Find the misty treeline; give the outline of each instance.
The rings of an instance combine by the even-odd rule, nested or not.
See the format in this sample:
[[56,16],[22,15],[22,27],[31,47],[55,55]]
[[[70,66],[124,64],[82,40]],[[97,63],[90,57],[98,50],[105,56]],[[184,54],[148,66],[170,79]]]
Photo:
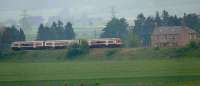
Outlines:
[[151,42],[150,41],[151,33],[153,32],[154,28],[161,26],[186,26],[191,28],[199,33],[200,33],[200,20],[199,15],[195,14],[196,13],[188,14],[184,14],[184,16],[180,17],[179,17],[176,15],[170,15],[167,11],[163,10],[165,11],[155,13],[155,16],[149,16],[145,17],[143,13],[139,14],[134,22],[134,26],[132,27],[129,26],[126,19],[123,18],[119,19],[114,17],[111,21],[108,22],[106,26],[103,30],[104,31],[101,35],[102,38],[109,38],[118,37],[124,40],[125,44],[129,45],[129,47],[136,47],[140,46],[145,47],[149,47]]
[[59,22],[53,22],[51,26],[49,27],[50,26],[45,26],[42,24],[41,23],[38,29],[37,38],[37,40],[66,40],[75,39],[75,33],[73,29],[72,25],[69,21],[65,26],[62,21],[57,21]]
[[12,27],[1,27],[0,30],[1,30],[0,33],[0,47],[1,49],[5,49],[9,47],[12,42],[19,41],[25,41],[25,37],[26,39],[24,32],[20,27],[20,29],[14,26],[10,26]]

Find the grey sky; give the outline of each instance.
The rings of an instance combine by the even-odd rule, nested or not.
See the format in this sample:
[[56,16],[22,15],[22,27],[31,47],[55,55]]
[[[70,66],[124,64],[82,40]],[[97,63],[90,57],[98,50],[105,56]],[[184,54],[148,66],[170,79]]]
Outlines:
[[121,17],[134,18],[136,17],[136,15],[142,12],[147,15],[154,15],[156,11],[160,11],[164,9],[169,11],[172,14],[176,14],[181,15],[185,12],[187,13],[191,13],[195,12],[196,13],[200,13],[200,0],[0,0],[0,21],[3,21],[9,19],[16,19],[20,18],[20,13],[21,15],[22,10],[27,9],[29,14],[32,15],[48,17],[51,16],[56,16],[58,15],[64,17],[75,17],[79,16],[96,17],[103,17],[107,18],[111,16],[110,11],[112,6],[114,6],[115,7],[117,12],[117,16]]

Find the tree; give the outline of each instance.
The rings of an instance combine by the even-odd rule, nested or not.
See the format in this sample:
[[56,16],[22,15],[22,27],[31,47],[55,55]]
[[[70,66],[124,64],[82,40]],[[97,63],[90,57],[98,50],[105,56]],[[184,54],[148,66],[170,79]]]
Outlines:
[[9,47],[12,42],[19,41],[24,41],[25,39],[25,35],[22,29],[18,30],[17,29],[15,26],[10,26],[12,27],[5,27],[5,28],[0,39],[1,40],[0,43],[1,41],[0,45],[1,43],[1,48],[4,48],[5,49]]
[[181,19],[179,18],[175,15],[174,16],[170,16],[169,19],[168,27],[169,26],[180,26],[181,24]]
[[127,31],[128,27],[128,22],[127,24],[126,19],[123,18],[119,19],[114,17],[113,19],[112,17],[112,20],[108,22],[106,26],[103,30],[104,31],[101,35],[101,38],[121,38],[123,40],[127,39],[128,29]]
[[129,34],[128,43],[128,47],[138,47],[140,45],[140,41],[138,36],[134,33],[131,31]]
[[64,28],[63,23],[62,21],[58,21],[57,25],[58,24],[56,31],[56,33],[58,37],[57,39],[60,40],[64,40],[65,38]]
[[136,20],[133,22],[135,22],[134,31],[138,36],[141,36],[143,33],[144,25],[145,19],[146,19],[142,13],[138,15]]
[[57,40],[58,39],[57,28],[57,23],[55,22],[53,22],[50,30],[51,30],[51,34],[48,35],[51,35],[51,40]]
[[199,30],[200,26],[200,20],[197,14],[187,14],[189,15],[185,14],[183,18],[183,22],[185,22],[183,24],[191,28],[200,33],[200,28]]
[[159,12],[158,11],[156,12],[155,23],[158,25],[156,26],[161,26],[161,24],[162,20],[161,20]]
[[149,47],[151,43],[151,35],[155,27],[155,22],[153,18],[154,17],[148,17],[145,21],[144,26],[143,33],[144,31],[143,38],[143,46],[145,47]]
[[[146,33],[145,34],[146,30],[145,32],[145,27],[144,27],[146,19],[143,14],[144,13],[142,13],[138,15],[136,20],[135,21],[135,25],[133,30],[133,34],[137,35],[138,37],[141,42],[145,41],[145,37],[144,37]],[[144,45],[143,43],[142,45]]]
[[71,39],[75,39],[75,34],[71,23],[69,22],[64,26],[62,21],[58,21],[57,23],[55,22],[52,23],[51,27],[45,26],[42,24],[40,25],[38,29],[37,40],[60,40]]
[[86,40],[81,40],[81,44],[74,44],[68,47],[68,50],[66,56],[67,58],[72,60],[77,58],[77,57],[81,55],[88,54],[90,49],[88,44]]
[[74,30],[72,26],[72,24],[73,23],[69,22],[65,25],[65,32],[64,30],[65,34],[64,32],[65,39],[75,39],[75,34]]
[[163,10],[162,17],[162,26],[168,26],[169,24],[169,13],[165,10]]
[[1,38],[2,46],[3,47],[7,46],[6,47],[10,44],[8,43],[10,43],[14,41],[14,39],[11,34],[11,30],[10,27],[6,27],[4,32],[3,33]]
[[25,41],[26,39],[26,37],[23,30],[20,28],[20,32],[19,30],[20,36],[20,40],[18,41]]
[[40,24],[39,29],[38,27],[37,40],[45,40],[45,29],[43,24]]

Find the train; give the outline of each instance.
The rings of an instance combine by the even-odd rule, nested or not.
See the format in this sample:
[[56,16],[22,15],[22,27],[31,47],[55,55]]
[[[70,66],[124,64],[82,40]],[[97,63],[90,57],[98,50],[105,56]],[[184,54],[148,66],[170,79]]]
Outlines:
[[[61,49],[68,48],[69,46],[77,44],[77,45],[81,45],[83,41],[84,40],[48,40],[44,41],[21,41],[13,42],[11,45],[11,49],[14,50],[33,50],[50,49]],[[120,38],[105,38],[101,39],[94,39],[86,40],[87,43],[90,48],[116,48],[122,46],[123,43],[122,42]]]

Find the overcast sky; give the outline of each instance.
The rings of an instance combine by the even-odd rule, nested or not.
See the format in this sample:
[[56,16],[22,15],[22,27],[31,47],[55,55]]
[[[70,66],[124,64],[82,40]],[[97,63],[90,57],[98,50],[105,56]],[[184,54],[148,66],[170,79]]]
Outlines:
[[26,9],[27,10],[29,15],[40,16],[46,17],[53,16],[72,17],[83,16],[92,17],[96,17],[107,18],[111,16],[111,7],[114,6],[117,12],[117,16],[122,17],[131,18],[135,18],[137,14],[141,13],[141,12],[145,14],[146,15],[154,15],[156,11],[166,10],[173,14],[183,15],[184,12],[189,13],[200,13],[200,0],[0,0],[0,21],[3,21],[9,19],[19,19],[21,14],[22,14],[22,10]]

